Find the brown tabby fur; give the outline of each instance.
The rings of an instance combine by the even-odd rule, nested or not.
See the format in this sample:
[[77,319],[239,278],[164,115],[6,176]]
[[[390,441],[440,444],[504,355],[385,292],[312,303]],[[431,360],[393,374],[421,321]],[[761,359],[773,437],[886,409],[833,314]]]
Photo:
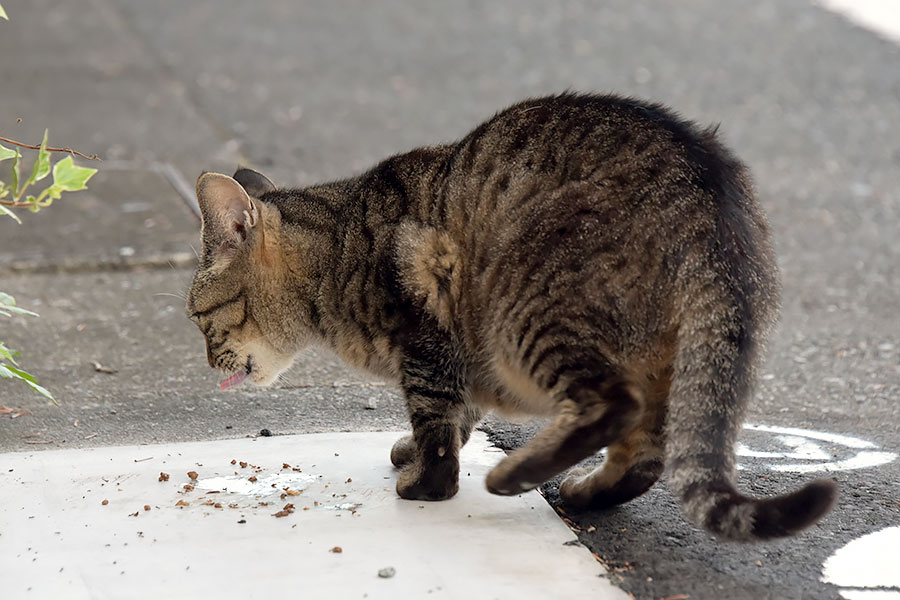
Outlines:
[[779,287],[767,223],[755,199],[745,168],[716,138],[714,129],[701,130],[660,106],[612,96],[566,94],[525,101],[497,114],[457,143],[419,149],[387,159],[359,177],[303,189],[279,190],[260,174],[242,168],[233,177],[205,173],[197,183],[203,218],[203,256],[189,293],[188,311],[206,335],[209,364],[226,372],[243,371],[258,384],[270,384],[310,343],[331,347],[349,363],[399,383],[406,395],[413,434],[397,442],[390,458],[401,469],[396,488],[402,498],[443,500],[457,493],[458,452],[486,410],[554,416],[552,423],[529,443],[504,459],[486,478],[492,493],[518,495],[608,446],[609,453],[601,469],[573,469],[559,488],[564,501],[580,507],[610,507],[647,491],[668,466],[671,485],[692,520],[725,539],[754,540],[790,535],[819,520],[831,507],[837,490],[831,481],[817,481],[790,495],[758,500],[741,495],[733,486],[734,447],[766,335],[776,318]]

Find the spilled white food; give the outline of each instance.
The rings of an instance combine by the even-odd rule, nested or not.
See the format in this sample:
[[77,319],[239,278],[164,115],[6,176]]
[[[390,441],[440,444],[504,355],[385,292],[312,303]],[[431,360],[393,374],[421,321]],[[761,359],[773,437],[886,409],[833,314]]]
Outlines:
[[316,476],[304,473],[292,472],[271,474],[259,478],[255,481],[250,481],[246,475],[233,475],[212,477],[199,480],[195,487],[205,490],[218,491],[260,498],[282,493],[285,488],[298,492],[304,490],[317,480]]
[[823,566],[821,581],[841,587],[839,592],[846,600],[900,600],[900,569],[898,569],[898,549],[900,549],[900,526],[886,528],[855,539],[839,549],[826,560]]
[[[809,473],[845,471],[875,467],[897,460],[897,453],[879,450],[874,443],[855,437],[832,433],[807,430],[790,427],[744,424],[744,432],[753,432],[759,439],[759,434],[770,434],[765,441],[767,446],[775,445],[785,447],[785,450],[772,451],[755,449],[746,442],[741,442],[736,445],[736,454],[740,457],[755,459],[769,459],[764,466],[776,472]],[[744,469],[745,465],[739,465],[738,469]]]

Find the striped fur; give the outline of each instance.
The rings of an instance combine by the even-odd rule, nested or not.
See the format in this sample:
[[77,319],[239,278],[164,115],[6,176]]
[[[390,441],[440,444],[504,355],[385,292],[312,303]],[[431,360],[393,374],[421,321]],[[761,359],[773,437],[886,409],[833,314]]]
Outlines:
[[233,178],[207,173],[198,180],[198,197],[203,213],[204,253],[189,293],[188,311],[206,336],[210,364],[226,372],[242,371],[258,384],[270,384],[304,347],[314,343],[333,349],[349,363],[398,383],[405,392],[413,433],[396,444],[390,458],[401,469],[396,489],[403,498],[443,499],[457,492],[458,453],[485,410],[553,416],[554,421],[528,444],[504,459],[487,477],[489,491],[513,495],[536,486],[607,446],[607,462],[598,470],[573,469],[559,490],[570,505],[606,507],[630,500],[653,486],[667,465],[670,484],[693,521],[727,540],[756,540],[789,535],[815,522],[831,508],[836,492],[833,482],[818,481],[791,495],[756,501],[735,490],[733,448],[767,334],[776,319],[779,285],[767,227],[743,166],[717,141],[714,130],[701,130],[658,105],[612,96],[566,94],[525,101],[499,113],[457,143],[419,149],[387,159],[359,177],[303,189],[279,190],[258,173],[241,169]]

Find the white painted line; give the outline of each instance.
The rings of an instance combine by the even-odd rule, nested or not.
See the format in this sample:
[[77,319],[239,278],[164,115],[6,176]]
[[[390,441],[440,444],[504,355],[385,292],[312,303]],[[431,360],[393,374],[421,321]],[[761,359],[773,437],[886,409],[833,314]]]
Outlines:
[[840,589],[841,596],[849,600],[900,600],[900,571],[897,558],[900,547],[900,527],[890,527],[855,539],[836,551],[823,565],[821,581],[848,589]]
[[[575,537],[535,491],[512,498],[489,495],[484,488],[484,476],[504,454],[490,451],[484,434],[476,434],[463,451],[460,493],[448,502],[406,502],[395,495],[396,472],[388,462],[389,450],[400,433],[344,433],[276,437],[169,445],[0,454],[0,573],[4,598],[126,599],[149,598],[355,598],[382,599],[415,598],[585,598],[625,600],[628,596],[605,579],[603,567],[584,548],[562,545]],[[379,571],[391,567],[397,572],[390,578],[379,577]],[[161,471],[169,474],[169,481],[158,481]]]
[[900,3],[896,0],[818,0],[815,4],[839,14],[858,25],[872,30],[891,41],[900,43]]
[[[773,460],[765,466],[776,472],[810,473],[844,471],[875,467],[892,462],[898,458],[897,453],[871,450],[878,448],[874,443],[854,437],[831,433],[805,430],[798,428],[749,424],[744,424],[743,428],[748,431],[772,433],[776,442],[790,449],[785,451],[755,450],[743,442],[736,443],[736,454],[740,457]],[[819,442],[828,442],[833,447],[823,448]],[[847,457],[845,449],[850,449],[852,453]],[[737,469],[745,469],[745,465],[739,464]],[[783,462],[784,459],[804,462]]]
[[849,436],[790,427],[744,424],[742,428],[752,431],[759,431],[797,436],[825,441],[851,448],[876,448],[875,444],[871,442],[857,438]]
[[875,452],[863,451],[851,458],[839,461],[821,463],[778,465],[769,465],[773,470],[781,472],[806,473],[829,472],[854,470],[874,467],[889,463],[897,458],[896,453],[884,452]]

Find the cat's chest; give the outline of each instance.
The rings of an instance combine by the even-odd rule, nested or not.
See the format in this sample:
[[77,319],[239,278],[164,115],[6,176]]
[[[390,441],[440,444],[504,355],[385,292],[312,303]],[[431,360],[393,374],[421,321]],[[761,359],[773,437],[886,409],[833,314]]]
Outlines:
[[400,377],[401,354],[398,348],[392,345],[386,336],[378,336],[371,338],[362,335],[357,331],[344,330],[337,332],[332,341],[333,349],[347,364],[381,378],[391,381],[398,381]]

